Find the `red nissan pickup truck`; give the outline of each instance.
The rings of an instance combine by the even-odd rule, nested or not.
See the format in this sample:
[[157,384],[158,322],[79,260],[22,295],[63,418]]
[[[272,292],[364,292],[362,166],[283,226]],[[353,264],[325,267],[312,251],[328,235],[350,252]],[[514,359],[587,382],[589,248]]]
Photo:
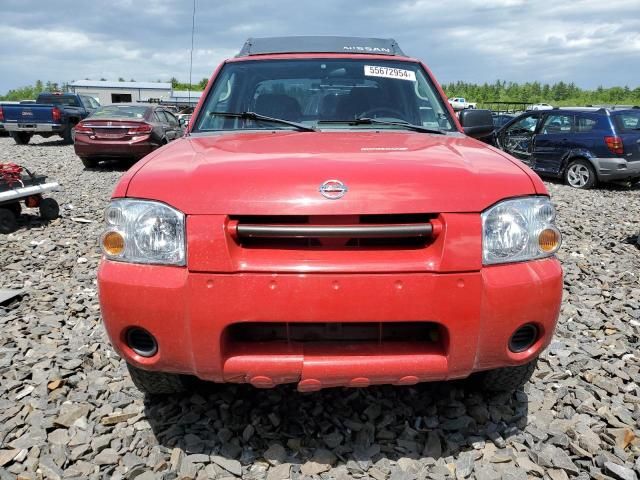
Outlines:
[[292,382],[303,392],[338,386],[364,387],[375,384],[412,385],[417,383],[473,377],[485,389],[506,391],[518,388],[530,378],[538,356],[550,342],[556,325],[562,296],[562,268],[554,255],[561,243],[553,206],[540,178],[520,161],[473,138],[486,135],[493,128],[488,110],[464,110],[458,120],[426,65],[405,55],[394,40],[341,37],[296,37],[249,39],[237,56],[219,65],[201,99],[185,136],[147,155],[122,177],[106,210],[98,282],[103,321],[114,348],[127,363],[135,385],[147,394],[173,393],[184,389],[194,377],[213,382],[249,383],[261,389]]

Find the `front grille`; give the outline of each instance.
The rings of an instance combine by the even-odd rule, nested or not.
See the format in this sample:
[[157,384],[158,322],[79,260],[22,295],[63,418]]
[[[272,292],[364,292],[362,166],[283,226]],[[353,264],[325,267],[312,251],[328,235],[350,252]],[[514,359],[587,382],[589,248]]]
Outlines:
[[432,241],[437,233],[433,225],[434,216],[427,214],[401,214],[399,215],[356,215],[334,216],[244,216],[230,217],[229,227],[232,235],[243,248],[338,249],[422,248]]
[[338,322],[296,323],[272,322],[235,323],[226,329],[227,339],[230,343],[250,343],[254,342],[265,343],[273,342],[306,343],[366,343],[409,342],[439,343],[443,341],[440,326],[432,322],[364,322],[352,323]]

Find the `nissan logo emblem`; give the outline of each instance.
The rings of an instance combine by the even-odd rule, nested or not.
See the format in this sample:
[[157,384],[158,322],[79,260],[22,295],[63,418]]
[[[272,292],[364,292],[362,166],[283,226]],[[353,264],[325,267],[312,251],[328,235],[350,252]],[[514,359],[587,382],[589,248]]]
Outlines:
[[326,181],[322,183],[319,189],[320,193],[326,198],[332,200],[341,198],[345,195],[348,190],[347,186],[338,180],[332,179]]

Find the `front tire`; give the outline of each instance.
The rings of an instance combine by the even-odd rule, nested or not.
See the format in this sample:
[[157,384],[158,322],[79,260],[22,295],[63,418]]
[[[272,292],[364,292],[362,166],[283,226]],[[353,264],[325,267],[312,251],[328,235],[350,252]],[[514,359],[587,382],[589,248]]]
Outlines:
[[186,391],[186,383],[184,377],[180,375],[161,372],[155,372],[143,370],[127,363],[127,367],[134,385],[141,391],[147,395],[166,395],[180,393]]
[[24,145],[28,144],[32,136],[31,134],[24,132],[13,132],[12,136],[16,144],[20,145]]
[[22,212],[22,207],[20,203],[21,202],[11,202],[13,203],[5,204],[4,207],[12,211],[16,217],[20,216]]
[[519,389],[529,381],[536,367],[538,358],[536,358],[528,363],[520,366],[500,368],[479,373],[474,379],[477,386],[482,390],[490,393],[509,392],[513,392]]
[[72,144],[74,143],[75,135],[75,131],[74,129],[75,125],[71,124],[69,124],[65,130],[64,129],[62,136],[64,145],[65,144]]
[[40,201],[39,207],[40,217],[45,220],[53,220],[59,218],[59,205],[55,199],[51,198],[45,198]]
[[597,182],[596,172],[590,162],[582,159],[578,159],[570,162],[565,171],[564,176],[565,183],[572,187],[580,189],[589,189],[595,186]]
[[11,209],[7,208],[0,208],[0,233],[5,234],[11,233],[16,230],[17,224],[17,217]]
[[95,168],[98,166],[98,162],[96,160],[89,158],[85,157],[81,157],[81,160],[85,168]]

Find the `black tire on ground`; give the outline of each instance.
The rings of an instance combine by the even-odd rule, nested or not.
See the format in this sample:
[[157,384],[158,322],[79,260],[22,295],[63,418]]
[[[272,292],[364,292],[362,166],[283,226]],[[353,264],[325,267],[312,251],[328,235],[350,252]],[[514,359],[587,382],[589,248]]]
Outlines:
[[64,145],[65,144],[73,144],[74,142],[75,133],[74,129],[75,125],[73,124],[69,124],[65,130],[64,129],[62,136]]
[[3,205],[3,208],[6,208],[12,211],[17,218],[21,215],[22,209],[20,202],[14,202]]
[[570,161],[565,170],[564,175],[564,180],[566,184],[572,187],[580,189],[589,189],[593,187],[597,184],[597,178],[595,170],[590,162],[584,159],[576,159],[571,161]]
[[512,392],[517,390],[529,381],[536,367],[538,358],[537,358],[526,364],[514,367],[506,367],[479,373],[474,380],[477,386],[484,391],[493,393],[504,392]]
[[98,161],[95,160],[87,157],[80,157],[83,164],[86,168],[94,168],[98,166]]
[[26,132],[15,132],[11,134],[16,144],[20,145],[24,145],[28,144],[32,136],[32,135]]
[[184,377],[180,375],[167,373],[146,371],[129,364],[127,365],[132,381],[139,390],[148,395],[164,395],[180,393],[186,391],[186,383]]
[[5,234],[11,233],[16,230],[17,224],[17,217],[11,209],[2,207],[0,209],[0,233]]
[[53,220],[59,217],[59,206],[56,200],[52,198],[43,198],[40,202],[39,207],[40,217],[45,220]]

